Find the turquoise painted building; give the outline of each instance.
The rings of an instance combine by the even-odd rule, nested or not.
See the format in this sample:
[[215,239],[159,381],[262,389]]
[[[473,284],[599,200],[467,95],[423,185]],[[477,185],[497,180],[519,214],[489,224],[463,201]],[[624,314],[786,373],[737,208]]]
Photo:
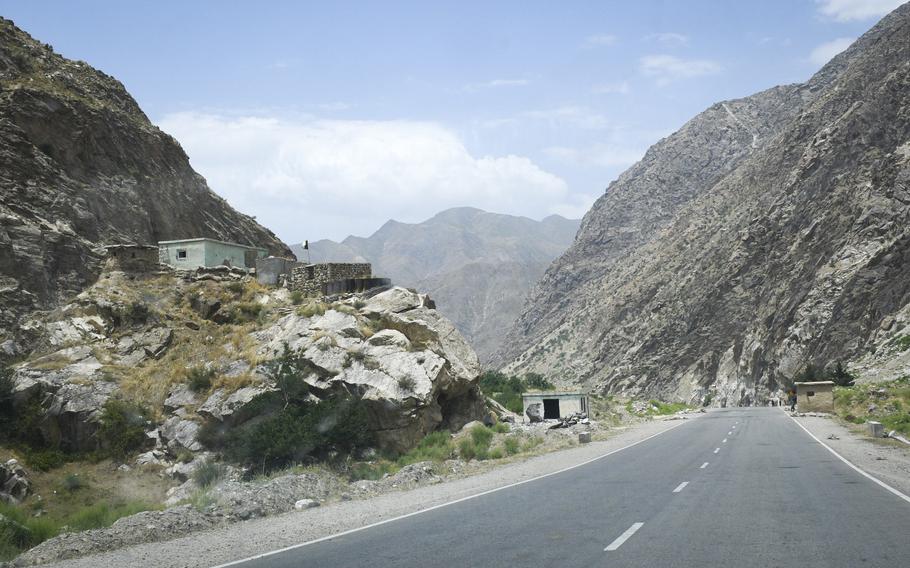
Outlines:
[[158,243],[159,255],[159,261],[179,269],[195,269],[201,267],[229,266],[248,269],[255,268],[256,259],[264,258],[269,254],[266,249],[233,243],[207,238],[193,238],[178,240],[162,241]]

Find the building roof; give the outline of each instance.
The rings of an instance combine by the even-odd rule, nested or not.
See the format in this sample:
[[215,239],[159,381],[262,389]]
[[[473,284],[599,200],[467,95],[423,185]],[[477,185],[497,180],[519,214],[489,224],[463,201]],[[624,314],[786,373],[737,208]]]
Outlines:
[[532,392],[526,392],[522,394],[522,397],[537,397],[560,396],[587,396],[587,392],[577,391],[534,391]]
[[106,245],[103,248],[107,250],[120,249],[158,249],[157,245],[147,245],[128,243],[124,243],[120,244],[116,244]]
[[224,241],[205,237],[201,237],[197,238],[193,238],[173,240],[161,241],[158,242],[158,246],[165,245],[207,241],[246,249],[269,252],[265,248]]
[[805,386],[820,386],[827,385],[834,386],[835,383],[832,381],[815,381],[813,382],[795,382],[794,384],[798,386],[802,385]]

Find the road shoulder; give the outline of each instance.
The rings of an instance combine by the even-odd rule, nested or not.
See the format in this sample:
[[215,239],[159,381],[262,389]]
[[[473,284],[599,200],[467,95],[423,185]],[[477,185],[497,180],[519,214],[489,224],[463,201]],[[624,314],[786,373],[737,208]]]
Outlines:
[[649,421],[624,430],[609,439],[546,454],[502,466],[481,474],[405,491],[386,493],[370,499],[341,502],[318,508],[238,523],[168,541],[142,544],[104,553],[46,565],[64,568],[96,568],[100,566],[127,565],[132,568],[209,567],[353,530],[487,492],[580,465],[699,418],[690,418],[686,420]]
[[847,427],[834,418],[815,416],[798,416],[793,418],[820,440],[857,467],[876,478],[905,494],[910,495],[910,447],[899,442],[876,439]]

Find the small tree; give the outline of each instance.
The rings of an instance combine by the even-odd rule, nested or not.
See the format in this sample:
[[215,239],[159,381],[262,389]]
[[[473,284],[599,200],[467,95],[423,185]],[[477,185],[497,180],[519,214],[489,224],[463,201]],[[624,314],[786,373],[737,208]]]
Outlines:
[[830,374],[830,379],[838,386],[845,387],[854,386],[855,382],[855,376],[849,372],[843,364],[839,361],[837,361],[833,370]]

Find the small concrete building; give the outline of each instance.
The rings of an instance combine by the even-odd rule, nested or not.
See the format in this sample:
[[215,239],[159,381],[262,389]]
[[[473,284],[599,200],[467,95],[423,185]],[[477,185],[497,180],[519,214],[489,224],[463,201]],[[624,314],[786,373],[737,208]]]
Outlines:
[[138,272],[151,272],[159,269],[159,256],[158,247],[153,245],[122,244],[104,246],[106,256],[104,270],[109,271]]
[[797,410],[800,412],[819,412],[834,413],[834,398],[833,393],[834,383],[831,381],[817,381],[815,382],[795,382],[797,397]]
[[289,278],[294,267],[304,266],[304,264],[288,258],[270,256],[265,258],[260,258],[256,260],[256,277],[259,284],[270,286],[278,286],[283,284],[283,281]]
[[227,266],[250,269],[255,268],[257,259],[266,257],[269,253],[266,249],[207,238],[194,238],[178,240],[162,241],[158,243],[159,259],[161,263],[170,265],[177,269],[194,269],[202,267],[208,267]]
[[557,419],[578,413],[589,414],[589,399],[587,394],[582,392],[527,392],[522,394],[523,414],[527,416],[527,411],[530,405],[542,404],[543,419]]

